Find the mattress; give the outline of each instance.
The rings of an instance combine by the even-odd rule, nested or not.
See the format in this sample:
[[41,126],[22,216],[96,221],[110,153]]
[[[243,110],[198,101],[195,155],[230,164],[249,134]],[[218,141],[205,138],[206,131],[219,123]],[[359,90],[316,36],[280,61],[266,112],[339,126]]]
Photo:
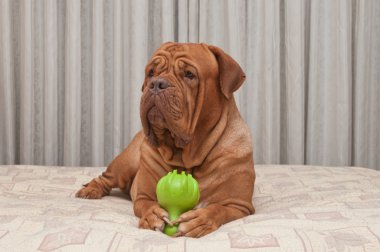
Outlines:
[[186,238],[171,238],[161,233],[137,228],[138,220],[134,215],[131,201],[127,199],[126,195],[117,190],[100,200],[88,200],[75,198],[74,194],[83,184],[99,174],[105,168],[33,166],[19,165],[15,166],[0,166],[0,251],[208,251],[376,251],[380,251],[380,172],[364,168],[350,167],[335,167],[255,165],[257,177],[253,201],[256,208],[256,214],[225,224],[214,232],[200,239]]

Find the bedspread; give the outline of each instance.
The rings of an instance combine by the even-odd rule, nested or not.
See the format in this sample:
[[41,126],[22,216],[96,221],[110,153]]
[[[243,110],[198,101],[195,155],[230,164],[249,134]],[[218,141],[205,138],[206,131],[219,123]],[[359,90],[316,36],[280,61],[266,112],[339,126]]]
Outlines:
[[0,251],[208,251],[351,251],[380,251],[380,172],[364,168],[348,167],[291,166],[261,165],[255,166],[257,176],[254,197],[255,214],[226,224],[214,232],[200,239],[186,238],[171,238],[161,233],[137,228],[138,220],[134,215],[132,204],[123,193],[117,190],[100,200],[87,200],[75,198],[74,194],[83,184],[101,173],[105,168],[80,167],[18,166],[0,166]]

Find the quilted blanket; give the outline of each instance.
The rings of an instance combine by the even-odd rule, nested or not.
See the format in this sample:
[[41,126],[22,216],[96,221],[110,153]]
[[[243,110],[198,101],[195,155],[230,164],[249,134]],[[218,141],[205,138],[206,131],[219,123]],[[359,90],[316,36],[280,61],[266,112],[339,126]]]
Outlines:
[[380,172],[364,168],[350,167],[335,167],[255,165],[257,177],[253,201],[256,208],[255,214],[226,224],[216,231],[200,239],[186,238],[171,238],[159,232],[137,229],[138,220],[134,215],[131,201],[119,190],[100,200],[87,200],[75,198],[74,194],[83,184],[101,173],[105,168],[32,166],[19,165],[17,166],[0,166],[0,251],[208,251],[340,251],[380,251]]

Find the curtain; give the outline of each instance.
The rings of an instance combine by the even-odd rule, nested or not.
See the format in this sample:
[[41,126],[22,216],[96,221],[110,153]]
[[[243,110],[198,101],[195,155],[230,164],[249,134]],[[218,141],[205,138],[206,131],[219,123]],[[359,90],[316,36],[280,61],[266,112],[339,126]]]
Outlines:
[[167,41],[192,42],[205,42],[221,47],[239,62],[247,74],[247,81],[235,95],[240,112],[250,127],[254,140],[254,158],[256,164],[304,164],[342,166],[356,165],[380,170],[380,1],[374,0],[173,0],[150,1],[145,0],[0,0],[0,164],[16,164],[104,166],[126,147],[136,132],[140,130],[139,105],[145,65],[150,56],[161,43]]

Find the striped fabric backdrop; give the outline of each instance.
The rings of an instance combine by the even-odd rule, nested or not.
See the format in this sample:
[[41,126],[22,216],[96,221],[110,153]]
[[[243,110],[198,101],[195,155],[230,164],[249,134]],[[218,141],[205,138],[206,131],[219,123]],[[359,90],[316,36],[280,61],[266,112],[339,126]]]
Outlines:
[[133,136],[141,127],[139,115],[139,101],[146,62],[154,50],[164,41],[204,42],[220,46],[237,60],[246,72],[248,80],[235,95],[239,107],[253,134],[256,163],[279,163],[329,165],[357,165],[380,169],[380,17],[380,1],[374,0],[329,1],[295,0],[178,0],[149,1],[145,0],[0,0],[0,164],[31,164],[104,166],[127,145]]

